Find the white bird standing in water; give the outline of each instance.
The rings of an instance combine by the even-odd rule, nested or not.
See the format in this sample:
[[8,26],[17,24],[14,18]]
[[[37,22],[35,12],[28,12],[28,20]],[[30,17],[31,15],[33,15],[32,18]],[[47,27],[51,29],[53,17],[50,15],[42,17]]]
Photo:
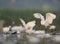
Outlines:
[[3,27],[3,33],[8,33],[11,27],[12,26],[7,26],[9,27]]
[[11,29],[12,33],[16,32],[18,39],[22,38],[21,37],[21,33],[22,35],[21,31],[22,32],[25,30],[23,26],[13,26]]
[[18,33],[22,31],[24,31],[24,30],[23,26],[13,26],[11,29],[12,32],[17,32]]
[[9,27],[3,27],[3,38],[6,39],[8,39],[6,38],[10,35],[6,34],[10,32],[9,31],[11,27],[12,26],[7,26]]
[[44,19],[44,16],[39,13],[35,13],[34,16],[36,18],[41,19],[41,25],[44,25],[46,27],[50,25],[50,23],[51,25],[53,21],[56,17],[56,15],[51,13],[46,13],[46,19]]
[[33,27],[34,27],[36,22],[35,21],[31,21],[27,23],[26,24],[24,20],[20,18],[20,20],[22,23],[25,29],[26,29],[26,33],[32,33],[33,31]]

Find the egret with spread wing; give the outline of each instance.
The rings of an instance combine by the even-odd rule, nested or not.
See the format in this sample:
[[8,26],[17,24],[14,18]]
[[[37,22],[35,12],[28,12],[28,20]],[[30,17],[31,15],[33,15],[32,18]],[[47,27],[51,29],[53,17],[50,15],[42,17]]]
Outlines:
[[[33,27],[34,27],[36,22],[35,21],[31,21],[27,23],[24,23],[26,22],[22,19],[19,20],[21,21],[23,25],[26,30],[27,34],[28,33],[32,32],[33,31]],[[29,31],[30,31],[31,32],[29,32]]]
[[35,13],[34,16],[36,18],[41,19],[41,25],[44,25],[46,27],[50,25],[50,23],[51,25],[53,21],[56,17],[56,15],[51,13],[46,13],[46,18],[45,20],[44,16],[39,13]]

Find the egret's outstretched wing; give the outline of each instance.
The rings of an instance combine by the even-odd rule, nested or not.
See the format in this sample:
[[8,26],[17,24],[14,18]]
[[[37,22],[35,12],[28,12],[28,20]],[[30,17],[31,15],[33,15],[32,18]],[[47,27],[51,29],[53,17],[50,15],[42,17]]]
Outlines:
[[34,13],[34,17],[37,18],[42,19],[40,20],[44,20],[44,16],[43,16],[39,13]]
[[50,24],[52,24],[53,21],[56,17],[57,16],[51,13],[46,13],[46,22]]
[[51,19],[56,19],[56,15],[52,13],[47,13],[49,14],[51,14],[49,15],[53,18]]
[[26,26],[26,27],[30,29],[34,27],[36,22],[37,21],[31,21],[27,23]]
[[20,18],[20,20],[24,27],[26,27],[25,21],[24,20]]

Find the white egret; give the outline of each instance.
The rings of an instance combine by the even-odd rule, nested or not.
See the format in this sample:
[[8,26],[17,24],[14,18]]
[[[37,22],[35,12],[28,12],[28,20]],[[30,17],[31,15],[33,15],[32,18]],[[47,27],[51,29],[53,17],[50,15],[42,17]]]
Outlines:
[[53,21],[56,17],[56,15],[51,13],[46,13],[46,19],[44,19],[44,15],[43,17],[40,13],[36,13],[35,12],[34,17],[37,18],[41,19],[41,25],[44,25],[46,27],[50,25],[50,23],[51,25]]
[[12,33],[16,32],[18,39],[22,38],[21,37],[21,33],[22,35],[21,31],[22,32],[25,30],[23,26],[15,26],[11,28]]
[[3,27],[3,33],[5,33],[9,32],[9,31],[11,27],[11,26],[7,27]]
[[25,30],[23,26],[14,26],[12,27],[11,28],[10,34],[11,33],[12,34],[16,34],[19,40],[21,37],[21,32],[23,32]]
[[11,27],[12,26],[7,26],[9,27],[3,27],[3,38],[6,39],[8,39],[6,38],[10,35],[6,34],[10,32],[9,31]]
[[22,19],[20,19],[20,20],[25,28],[26,29],[33,29],[33,27],[34,27],[36,22],[35,21],[31,21],[27,23],[24,23],[26,22]]
[[[46,23],[46,20],[44,19],[44,16],[42,14],[39,13],[34,13],[34,17],[37,18],[41,19],[41,25],[44,25],[45,26],[48,25],[48,23]],[[46,24],[46,25],[45,24]]]
[[14,26],[10,29],[13,31],[23,31],[24,29],[24,27],[20,26]]
[[35,21],[31,21],[27,23],[24,23],[26,22],[22,19],[19,20],[21,21],[23,25],[26,30],[26,33],[31,33],[33,31],[33,27],[34,27],[36,22]]

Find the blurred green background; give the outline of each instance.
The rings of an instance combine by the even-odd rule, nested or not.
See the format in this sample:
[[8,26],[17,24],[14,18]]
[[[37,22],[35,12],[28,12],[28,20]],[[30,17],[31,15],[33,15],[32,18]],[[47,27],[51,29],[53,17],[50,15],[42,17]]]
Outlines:
[[4,26],[6,26],[13,25],[12,22],[15,22],[14,26],[15,25],[21,25],[21,23],[19,19],[20,18],[21,18],[27,22],[34,20],[36,20],[36,24],[35,29],[45,29],[45,27],[43,26],[41,26],[40,21],[39,19],[34,18],[33,14],[36,13],[41,13],[44,17],[46,13],[49,12],[50,12],[56,15],[57,17],[54,21],[52,25],[56,25],[56,30],[59,31],[60,29],[60,14],[59,16],[60,12],[60,0],[0,0],[0,20],[4,20]]
[[41,13],[44,17],[46,13],[49,12],[53,13],[58,17],[54,20],[53,25],[56,25],[56,30],[59,31],[60,29],[60,9],[56,10],[51,10],[45,9],[47,10],[41,9],[37,9],[33,8],[35,9],[0,9],[0,20],[4,20],[5,22],[4,21],[4,26],[7,26],[12,25],[13,20],[15,23],[15,25],[20,25],[21,23],[19,19],[20,18],[21,18],[27,22],[34,20],[36,20],[36,24],[35,29],[44,29],[44,26],[41,26],[40,21],[39,19],[34,18],[33,14],[36,13]]

